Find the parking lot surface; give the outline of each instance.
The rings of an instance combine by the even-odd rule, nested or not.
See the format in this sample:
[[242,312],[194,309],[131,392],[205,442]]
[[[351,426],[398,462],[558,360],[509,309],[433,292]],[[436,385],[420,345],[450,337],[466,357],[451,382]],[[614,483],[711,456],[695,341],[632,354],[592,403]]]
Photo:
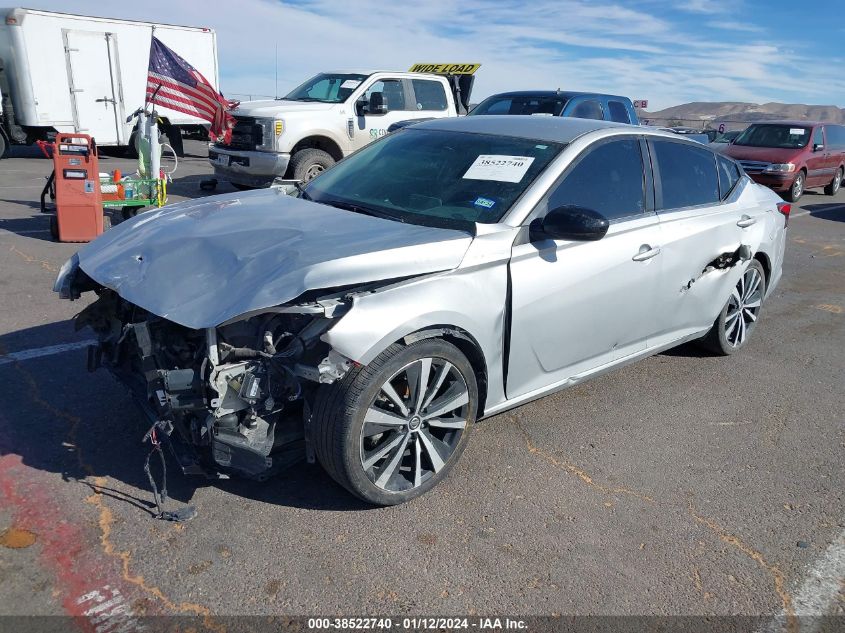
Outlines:
[[[845,615],[845,420],[842,397],[845,353],[845,192],[831,198],[811,191],[792,210],[783,280],[768,302],[750,344],[735,357],[715,358],[686,345],[480,423],[454,473],[431,493],[399,508],[372,508],[355,500],[316,465],[303,465],[263,484],[236,480],[209,482],[183,477],[172,464],[168,483],[172,509],[190,502],[199,513],[193,521],[180,525],[153,520],[151,497],[142,467],[148,446],[140,442],[146,426],[122,388],[104,371],[85,371],[85,332],[74,332],[71,318],[84,304],[61,301],[50,291],[58,269],[79,246],[50,242],[47,217],[38,211],[38,197],[52,163],[27,148],[0,163],[0,609],[2,615],[79,615],[83,624],[111,615],[177,614],[201,616],[199,628],[220,630],[219,617],[239,614],[362,615],[366,614],[673,615]],[[202,143],[189,142],[170,191],[171,201],[202,195],[197,182],[210,172]],[[103,157],[100,170],[129,169],[133,161]]]

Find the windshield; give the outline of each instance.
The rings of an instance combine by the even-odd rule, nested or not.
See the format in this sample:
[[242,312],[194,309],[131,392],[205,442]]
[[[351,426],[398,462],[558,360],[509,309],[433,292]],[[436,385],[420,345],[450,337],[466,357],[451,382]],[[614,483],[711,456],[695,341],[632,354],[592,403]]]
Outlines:
[[741,131],[728,131],[721,134],[716,138],[714,142],[720,142],[727,143],[736,138],[741,134]]
[[449,131],[416,129],[412,127],[391,134],[355,153],[308,184],[303,196],[318,202],[403,222],[467,229],[476,223],[497,223],[537,176],[562,149],[562,144],[491,135]]
[[284,97],[285,100],[321,102],[328,103],[340,103],[345,101],[368,75],[349,73],[344,74],[336,73],[321,73],[311,78]]
[[796,149],[806,147],[810,139],[811,133],[811,128],[798,125],[770,124],[756,124],[750,126],[735,139],[734,144],[738,146],[761,147],[789,149]]
[[468,114],[473,115],[527,115],[542,114],[556,116],[560,115],[566,103],[566,99],[560,96],[521,96],[493,95],[479,104]]

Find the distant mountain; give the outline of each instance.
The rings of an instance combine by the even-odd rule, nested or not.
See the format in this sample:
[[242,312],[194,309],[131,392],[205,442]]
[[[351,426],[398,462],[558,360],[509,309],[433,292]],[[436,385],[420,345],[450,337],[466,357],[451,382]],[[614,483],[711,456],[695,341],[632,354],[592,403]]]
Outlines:
[[692,102],[653,112],[638,109],[638,115],[642,118],[659,125],[667,125],[669,121],[679,121],[687,125],[697,121],[710,122],[715,124],[735,122],[740,123],[745,122],[780,119],[824,121],[835,123],[845,123],[845,109],[831,105],[827,106],[815,105],[771,103],[759,104],[740,102]]

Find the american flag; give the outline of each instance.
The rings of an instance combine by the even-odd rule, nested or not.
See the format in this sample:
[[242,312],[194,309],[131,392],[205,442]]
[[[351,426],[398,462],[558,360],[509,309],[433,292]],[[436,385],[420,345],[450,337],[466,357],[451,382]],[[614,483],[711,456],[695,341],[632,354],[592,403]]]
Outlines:
[[155,37],[152,37],[146,93],[147,103],[154,103],[208,121],[211,125],[210,132],[215,138],[228,144],[231,140],[231,135],[235,120],[226,110],[237,106],[237,102],[228,100],[215,90],[205,77],[185,60]]

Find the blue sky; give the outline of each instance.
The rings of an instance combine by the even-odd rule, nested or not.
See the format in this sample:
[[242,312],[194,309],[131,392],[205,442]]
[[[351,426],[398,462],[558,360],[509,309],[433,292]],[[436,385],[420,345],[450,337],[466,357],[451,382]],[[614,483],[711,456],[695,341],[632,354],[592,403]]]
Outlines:
[[281,95],[317,71],[332,69],[407,69],[413,62],[481,62],[473,101],[502,90],[556,88],[613,92],[648,101],[651,110],[692,101],[732,101],[805,103],[845,107],[845,0],[675,0],[461,0],[390,1],[380,0],[239,0],[232,2],[189,0],[146,0],[142,3],[106,5],[96,0],[33,0],[28,6],[69,12],[213,27],[218,34],[221,89],[228,95],[272,95],[276,93],[274,50],[278,45],[278,89]]

